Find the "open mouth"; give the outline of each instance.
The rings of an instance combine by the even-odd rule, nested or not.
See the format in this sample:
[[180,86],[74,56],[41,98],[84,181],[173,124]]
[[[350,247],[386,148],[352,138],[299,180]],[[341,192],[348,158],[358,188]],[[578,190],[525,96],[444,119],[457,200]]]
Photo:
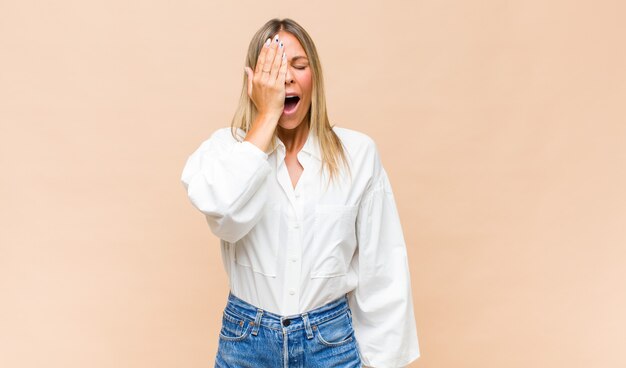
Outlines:
[[296,110],[298,103],[299,105],[300,98],[297,96],[290,96],[285,98],[284,107],[284,113],[288,114],[292,113]]

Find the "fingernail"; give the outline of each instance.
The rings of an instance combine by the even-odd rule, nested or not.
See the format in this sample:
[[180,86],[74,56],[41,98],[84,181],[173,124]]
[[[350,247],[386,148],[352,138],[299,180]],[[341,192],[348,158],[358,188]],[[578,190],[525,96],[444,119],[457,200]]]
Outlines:
[[276,35],[274,40],[276,41],[274,42],[278,42],[279,40],[279,39],[278,35]]
[[282,49],[283,45],[282,40],[280,43],[280,46]]
[[271,38],[268,38],[265,43],[265,46],[268,46],[271,42]]

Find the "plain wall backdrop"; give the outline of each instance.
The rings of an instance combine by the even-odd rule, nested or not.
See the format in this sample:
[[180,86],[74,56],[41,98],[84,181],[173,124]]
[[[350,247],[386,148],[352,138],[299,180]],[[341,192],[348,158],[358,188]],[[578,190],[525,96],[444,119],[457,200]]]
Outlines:
[[179,178],[187,157],[216,129],[230,124],[242,84],[245,53],[253,33],[270,18],[290,17],[304,26],[313,37],[322,60],[331,124],[364,132],[375,139],[391,181],[405,232],[422,357],[409,367],[435,368],[624,367],[626,334],[626,95],[624,1],[510,0],[248,2],[178,1],[31,1],[3,0],[0,4],[0,362],[2,368],[212,367],[228,286],[217,239],[210,232],[204,218],[189,202]]

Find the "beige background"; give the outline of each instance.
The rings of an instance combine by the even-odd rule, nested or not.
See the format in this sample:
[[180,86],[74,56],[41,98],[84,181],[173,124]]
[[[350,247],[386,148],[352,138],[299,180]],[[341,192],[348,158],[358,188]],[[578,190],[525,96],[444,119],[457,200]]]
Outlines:
[[367,132],[375,139],[392,182],[407,240],[422,357],[410,367],[436,368],[479,367],[623,367],[626,319],[626,133],[624,103],[626,95],[624,1],[468,1],[239,2],[231,4],[206,1],[1,1],[0,12],[0,367],[212,367],[228,287],[217,244],[202,215],[190,205],[179,179],[186,158],[216,128],[229,125],[239,93],[246,47],[253,33],[271,17],[290,17],[301,23],[315,39],[323,64],[332,124]]

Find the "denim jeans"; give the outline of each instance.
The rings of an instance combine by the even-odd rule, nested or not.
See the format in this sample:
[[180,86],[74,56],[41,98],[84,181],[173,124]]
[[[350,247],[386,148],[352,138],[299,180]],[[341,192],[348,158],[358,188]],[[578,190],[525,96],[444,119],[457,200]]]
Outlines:
[[352,325],[352,317],[346,295],[317,308],[297,315],[283,316],[263,310],[238,298],[230,292],[223,314],[218,347],[215,363],[215,368],[240,368],[244,367],[265,368],[335,368],[362,368],[360,353]]

